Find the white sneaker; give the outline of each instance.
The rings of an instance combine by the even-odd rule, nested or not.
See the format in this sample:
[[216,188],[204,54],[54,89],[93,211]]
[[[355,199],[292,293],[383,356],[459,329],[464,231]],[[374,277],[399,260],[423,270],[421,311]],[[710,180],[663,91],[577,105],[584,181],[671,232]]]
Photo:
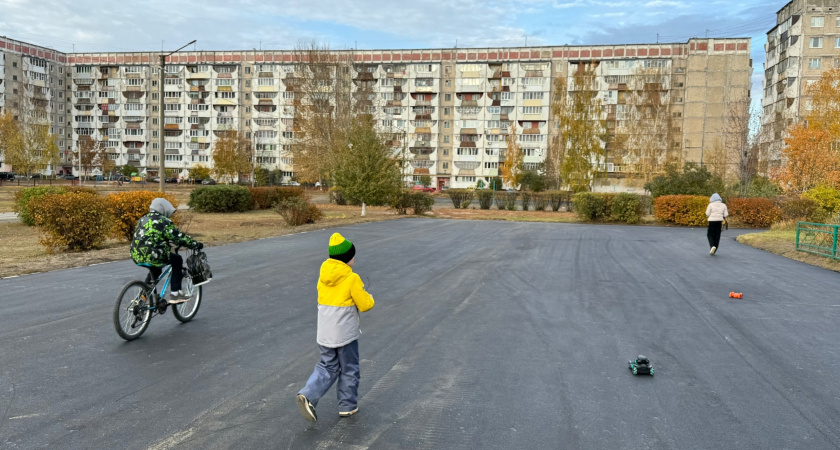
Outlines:
[[714,255],[716,252],[717,247],[716,246],[712,246],[714,247],[711,247],[710,251],[710,255]]
[[314,406],[310,403],[306,397],[300,394],[296,395],[296,403],[298,407],[299,411],[303,418],[310,422],[316,423],[317,417]]
[[359,410],[358,405],[356,408],[350,411],[340,411],[339,414],[340,417],[349,417],[357,413]]
[[182,291],[179,291],[170,293],[170,298],[168,304],[178,304],[183,303],[189,300],[190,296],[186,293]]

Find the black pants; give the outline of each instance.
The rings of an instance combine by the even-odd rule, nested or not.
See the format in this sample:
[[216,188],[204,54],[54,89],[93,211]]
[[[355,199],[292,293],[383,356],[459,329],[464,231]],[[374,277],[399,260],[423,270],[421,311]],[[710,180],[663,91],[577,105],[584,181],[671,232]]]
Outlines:
[[[170,255],[168,264],[172,266],[171,284],[170,291],[173,292],[180,290],[182,286],[183,274],[183,259],[178,253],[171,253]],[[162,272],[162,267],[149,267],[149,274],[146,279],[146,283],[151,283],[153,279],[158,279]]]
[[709,221],[708,226],[707,236],[709,243],[710,247],[719,247],[722,225],[722,221]]

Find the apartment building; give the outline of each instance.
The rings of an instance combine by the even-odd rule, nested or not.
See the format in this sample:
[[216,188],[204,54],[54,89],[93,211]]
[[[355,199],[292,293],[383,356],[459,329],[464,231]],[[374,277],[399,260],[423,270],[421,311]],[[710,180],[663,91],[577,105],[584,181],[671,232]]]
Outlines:
[[[71,136],[67,135],[66,97],[67,93],[64,76],[67,69],[67,56],[54,50],[3,37],[0,37],[0,112],[9,113],[18,118],[51,125],[51,132],[59,136],[58,142],[61,153],[61,164],[69,161],[69,150],[72,146]],[[0,172],[12,170],[5,162],[0,153]],[[57,171],[60,167],[44,166],[41,171],[48,173]]]
[[806,91],[809,84],[819,79],[824,71],[840,67],[840,0],[792,0],[777,12],[777,25],[767,33],[765,72],[763,83],[762,116],[763,135],[762,142],[772,159],[779,159],[784,144],[785,131],[789,126],[805,117],[811,108]]
[[[749,39],[692,39],[687,43],[506,48],[354,51],[354,80],[372,88],[371,108],[382,131],[390,134],[389,143],[397,150],[407,148],[410,162],[404,170],[407,182],[428,174],[436,187],[468,187],[497,175],[509,128],[514,125],[527,169],[538,170],[546,155],[554,129],[550,108],[556,78],[569,76],[583,64],[595,69],[602,112],[612,131],[630,119],[632,79],[642,69],[656,68],[661,75],[658,86],[678,134],[674,147],[684,160],[701,162],[722,131],[725,105],[749,96],[751,68]],[[168,57],[161,86],[158,52],[74,54],[66,55],[64,82],[68,128],[64,147],[72,150],[81,139],[93,139],[108,147],[109,157],[119,165],[132,164],[141,172],[157,174],[159,133],[163,133],[166,170],[185,176],[196,163],[212,166],[211,147],[224,132],[235,128],[253,141],[258,165],[294,177],[294,167],[290,151],[295,142],[295,106],[300,74],[295,52],[287,51],[182,52]],[[629,165],[621,161],[619,149],[612,149],[605,160],[597,162],[615,184],[622,179]],[[163,123],[159,123],[159,102],[163,96]]]

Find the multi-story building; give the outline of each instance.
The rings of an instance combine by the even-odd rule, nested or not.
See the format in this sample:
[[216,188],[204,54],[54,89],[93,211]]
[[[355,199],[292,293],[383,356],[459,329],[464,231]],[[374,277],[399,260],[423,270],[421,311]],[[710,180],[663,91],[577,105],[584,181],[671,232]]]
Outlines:
[[[0,113],[8,113],[19,119],[24,119],[39,123],[47,123],[51,125],[51,132],[58,136],[58,144],[61,151],[61,165],[69,163],[71,142],[66,133],[66,88],[64,76],[67,66],[67,56],[54,50],[3,37],[0,37]],[[0,171],[8,171],[12,169],[4,163],[3,155],[0,155]],[[41,171],[48,172],[58,171],[60,167],[44,166]]]
[[[538,169],[546,156],[555,126],[550,109],[556,79],[569,76],[582,65],[594,68],[603,117],[612,131],[634,117],[627,113],[633,76],[641,70],[655,68],[661,76],[656,85],[676,131],[675,148],[684,160],[701,162],[722,131],[725,105],[749,96],[751,68],[749,39],[692,39],[688,43],[507,48],[353,51],[355,81],[371,88],[371,108],[382,131],[390,135],[389,142],[397,149],[406,149],[410,160],[404,171],[407,181],[429,175],[436,186],[468,187],[497,175],[509,128],[514,125],[527,169]],[[65,92],[70,98],[66,149],[89,137],[104,144],[117,165],[132,164],[141,172],[157,174],[159,133],[164,133],[165,166],[183,175],[199,162],[212,167],[211,147],[224,132],[234,128],[253,141],[258,165],[295,176],[290,150],[295,141],[295,108],[300,99],[300,74],[295,51],[205,51],[176,53],[168,58],[161,87],[158,52],[60,55],[66,57]],[[628,166],[617,150],[597,163],[616,180]],[[158,123],[160,95],[164,101],[164,123]]]
[[806,87],[821,76],[824,71],[840,67],[840,0],[792,0],[776,13],[777,25],[767,33],[765,72],[763,83],[762,116],[762,143],[768,150],[771,158],[778,159],[784,143],[786,129],[806,116],[810,108]]

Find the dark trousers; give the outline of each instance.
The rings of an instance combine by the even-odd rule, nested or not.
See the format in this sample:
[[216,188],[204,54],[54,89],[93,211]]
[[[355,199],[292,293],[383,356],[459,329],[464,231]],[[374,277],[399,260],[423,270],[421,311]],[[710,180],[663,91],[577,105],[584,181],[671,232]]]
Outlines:
[[358,339],[342,347],[330,348],[319,345],[320,353],[320,359],[305,386],[299,393],[303,395],[316,407],[318,402],[336,381],[338,382],[337,389],[339,412],[349,412],[354,410],[358,404],[358,390],[360,374]]
[[[183,274],[183,259],[178,253],[170,253],[168,264],[172,266],[171,284],[170,291],[173,292],[180,290],[182,286]],[[160,277],[163,267],[149,267],[149,274],[146,279],[146,283],[151,283],[153,279],[156,280]]]
[[708,221],[708,227],[707,236],[710,247],[719,247],[722,225],[722,221]]

